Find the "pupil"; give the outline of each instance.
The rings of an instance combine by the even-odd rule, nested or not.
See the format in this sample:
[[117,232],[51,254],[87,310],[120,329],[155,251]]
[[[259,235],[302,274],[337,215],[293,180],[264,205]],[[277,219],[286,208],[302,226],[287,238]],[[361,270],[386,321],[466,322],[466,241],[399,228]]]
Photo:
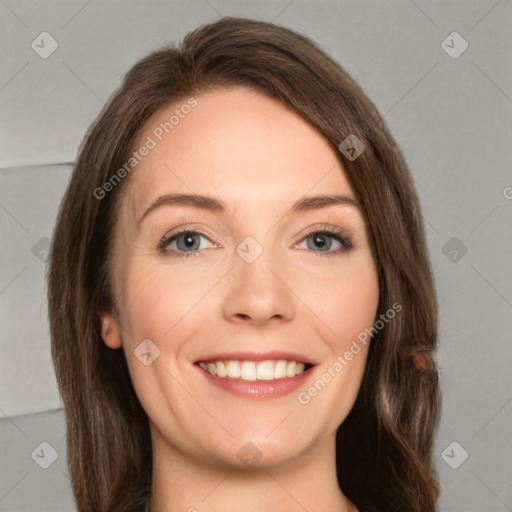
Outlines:
[[315,242],[318,246],[323,247],[325,244],[325,238],[321,235],[317,235],[315,238]]
[[310,249],[318,249],[324,251],[331,249],[331,241],[329,237],[323,234],[317,234],[311,237],[309,242],[308,240],[308,245]]
[[183,242],[182,248],[187,249],[195,249],[196,242],[195,237],[195,235],[187,234],[189,235],[183,235],[181,238],[182,244]]

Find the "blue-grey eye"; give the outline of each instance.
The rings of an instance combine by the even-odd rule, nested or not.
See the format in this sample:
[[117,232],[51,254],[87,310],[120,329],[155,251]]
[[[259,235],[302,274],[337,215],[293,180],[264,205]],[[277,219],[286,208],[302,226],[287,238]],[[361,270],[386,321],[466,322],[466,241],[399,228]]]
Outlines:
[[177,249],[181,251],[186,251],[184,252],[192,251],[196,251],[200,249],[201,242],[199,238],[204,238],[203,236],[195,233],[184,233],[175,237]]
[[192,231],[184,231],[172,234],[161,241],[159,245],[159,250],[164,251],[169,254],[174,253],[178,255],[187,255],[195,253],[200,250],[208,247],[209,239],[204,235],[198,232]]
[[333,232],[331,231],[319,230],[317,231],[312,231],[302,239],[301,244],[306,243],[306,248],[316,253],[335,254],[341,254],[350,251],[353,247],[351,240],[341,233]]
[[[332,236],[322,233],[315,233],[310,235],[306,239],[308,248],[313,250],[326,251],[330,250],[332,246]],[[308,242],[311,241],[311,244]]]

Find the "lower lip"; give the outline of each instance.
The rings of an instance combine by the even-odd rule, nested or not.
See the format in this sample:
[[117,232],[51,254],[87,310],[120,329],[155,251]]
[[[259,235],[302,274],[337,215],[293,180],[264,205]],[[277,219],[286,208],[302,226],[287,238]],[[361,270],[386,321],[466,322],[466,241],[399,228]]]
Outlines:
[[292,392],[301,386],[309,377],[314,368],[311,368],[299,375],[290,378],[276,379],[269,381],[249,381],[226,377],[215,377],[198,366],[197,368],[211,384],[240,397],[256,399],[274,398],[286,395]]

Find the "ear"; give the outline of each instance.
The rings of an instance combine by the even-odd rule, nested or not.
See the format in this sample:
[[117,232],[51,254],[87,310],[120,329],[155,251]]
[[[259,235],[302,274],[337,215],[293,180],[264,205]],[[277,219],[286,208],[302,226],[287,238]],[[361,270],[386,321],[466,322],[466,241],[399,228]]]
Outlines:
[[101,321],[101,335],[104,342],[108,347],[113,349],[117,349],[122,347],[122,343],[121,332],[118,320],[115,316],[109,313],[103,313],[100,315]]

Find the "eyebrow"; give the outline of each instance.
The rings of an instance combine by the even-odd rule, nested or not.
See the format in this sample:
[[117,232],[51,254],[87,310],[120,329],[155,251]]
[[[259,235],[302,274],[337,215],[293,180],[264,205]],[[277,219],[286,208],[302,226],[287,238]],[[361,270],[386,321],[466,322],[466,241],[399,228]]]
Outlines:
[[[149,213],[163,206],[183,206],[192,207],[209,211],[223,213],[228,210],[228,206],[226,202],[220,199],[205,195],[189,194],[166,194],[159,197],[149,206],[141,217],[138,222],[139,225]],[[290,212],[294,213],[307,211],[324,208],[335,205],[346,205],[355,207],[361,209],[358,201],[352,197],[341,194],[326,194],[301,198],[292,205]]]

